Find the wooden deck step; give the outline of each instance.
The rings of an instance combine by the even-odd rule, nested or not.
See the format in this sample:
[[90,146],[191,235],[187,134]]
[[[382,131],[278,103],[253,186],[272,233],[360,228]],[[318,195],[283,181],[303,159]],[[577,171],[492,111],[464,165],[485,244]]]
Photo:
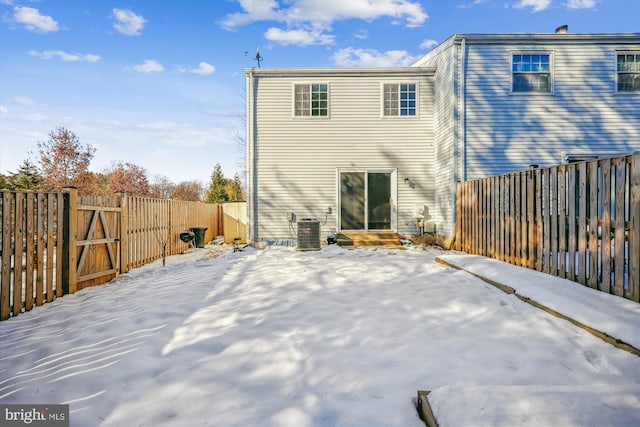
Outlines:
[[336,237],[338,245],[346,247],[397,247],[401,246],[397,233],[389,232],[369,233],[346,232],[344,233],[338,233]]

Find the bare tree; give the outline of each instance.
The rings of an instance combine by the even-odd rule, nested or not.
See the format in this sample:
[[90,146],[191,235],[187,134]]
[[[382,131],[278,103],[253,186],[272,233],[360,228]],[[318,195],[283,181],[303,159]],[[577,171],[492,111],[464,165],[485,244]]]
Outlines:
[[167,199],[171,199],[176,186],[167,176],[157,174],[152,177],[152,182],[150,185],[150,196],[156,198]]
[[167,246],[169,242],[170,238],[170,234],[168,228],[166,229],[166,233],[162,232],[163,227],[159,224],[158,216],[156,213],[155,220],[155,228],[154,226],[155,236],[156,240],[161,248],[162,252],[162,262],[163,268],[166,264],[166,256]]
[[40,168],[44,178],[43,187],[47,189],[55,189],[67,186],[74,186],[78,188],[80,193],[85,194],[91,191],[92,176],[88,169],[89,165],[95,154],[95,148],[88,144],[82,146],[79,139],[72,131],[60,127],[49,133],[49,139],[45,142],[38,142]]
[[140,166],[127,162],[118,162],[112,164],[111,168],[105,172],[108,177],[107,188],[107,193],[124,192],[131,195],[144,196],[150,195],[149,183],[146,170]]
[[192,201],[201,201],[204,191],[202,184],[198,181],[192,180],[194,181],[184,181],[176,185],[173,194],[173,199],[179,200]]

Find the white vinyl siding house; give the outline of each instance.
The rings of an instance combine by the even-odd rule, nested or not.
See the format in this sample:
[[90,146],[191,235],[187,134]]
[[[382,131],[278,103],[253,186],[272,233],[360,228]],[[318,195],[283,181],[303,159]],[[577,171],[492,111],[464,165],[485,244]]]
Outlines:
[[[294,239],[296,224],[289,222],[291,212],[299,218],[314,217],[322,221],[321,237],[346,229],[388,229],[407,236],[417,235],[416,211],[426,205],[438,234],[453,235],[455,220],[455,191],[457,182],[526,169],[531,165],[550,166],[572,159],[623,154],[640,150],[640,34],[457,34],[444,41],[410,67],[374,69],[253,69],[245,71],[247,84],[247,177],[249,240]],[[389,196],[391,211],[385,221],[363,225],[346,217],[350,205],[343,203],[353,185],[366,192],[368,180],[392,187],[375,197],[384,199]],[[302,114],[296,114],[296,88],[312,93],[314,86],[327,96],[317,95],[317,115],[312,114],[313,104]]]
[[[371,176],[370,180],[387,177],[390,188],[391,222],[376,227],[409,235],[416,234],[415,206],[433,202],[433,70],[428,68],[395,68],[342,70],[328,69],[247,69],[248,158],[248,212],[249,240],[260,241],[295,239],[295,223],[289,222],[291,212],[298,218],[315,218],[321,220],[321,234],[323,238],[353,224],[342,218],[340,178]],[[384,115],[384,85],[408,85],[415,90],[416,104],[411,115]],[[327,87],[327,115],[296,115],[296,88],[321,84]]]
[[[505,35],[454,35],[416,62],[414,66],[428,66],[437,68],[435,85],[436,113],[436,158],[441,151],[454,156],[455,178],[451,180],[445,171],[436,174],[437,199],[442,218],[454,218],[455,181],[462,181],[526,169],[530,165],[548,166],[561,163],[570,156],[611,155],[640,151],[640,92],[622,92],[617,89],[619,53],[639,51],[640,34],[509,34]],[[535,59],[541,64],[543,55],[548,55],[548,70],[540,71],[549,75],[534,79],[548,79],[548,86],[543,90],[514,90],[514,57],[522,63]],[[437,224],[438,230],[450,230],[451,221]],[[443,120],[438,116],[441,112],[447,116]]]

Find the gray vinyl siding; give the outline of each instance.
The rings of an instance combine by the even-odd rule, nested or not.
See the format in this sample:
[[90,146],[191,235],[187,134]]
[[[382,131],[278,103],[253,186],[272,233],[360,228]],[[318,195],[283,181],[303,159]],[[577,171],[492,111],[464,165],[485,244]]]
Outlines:
[[457,122],[455,118],[458,114],[460,106],[460,98],[457,94],[459,87],[456,77],[460,64],[456,59],[459,54],[460,46],[454,43],[454,39],[450,38],[425,56],[425,58],[413,66],[435,67],[437,71],[434,80],[434,90],[436,95],[434,101],[434,133],[435,137],[434,156],[435,203],[430,208],[430,212],[436,224],[436,233],[446,235],[452,235],[455,217],[455,187],[457,178],[456,169],[456,163]]
[[[525,169],[532,164],[547,166],[562,163],[562,153],[577,154],[618,154],[640,150],[640,94],[615,94],[616,62],[616,50],[640,50],[640,44],[635,46],[598,43],[574,43],[548,42],[532,44],[468,44],[468,53],[466,87],[466,152],[467,178],[471,179]],[[510,59],[513,52],[545,51],[552,55],[553,94],[510,94],[511,75]]]
[[[295,224],[290,228],[286,215],[292,211],[298,219],[310,217],[321,220],[321,239],[337,230],[338,191],[337,168],[397,169],[397,198],[398,230],[400,234],[412,235],[416,233],[414,206],[418,204],[433,203],[433,97],[432,72],[421,75],[379,75],[353,76],[296,74],[293,69],[290,74],[269,75],[267,71],[258,77],[255,136],[255,148],[248,160],[255,163],[254,189],[250,203],[256,211],[257,228],[252,236],[254,240],[285,239],[295,238]],[[381,86],[383,82],[418,82],[418,113],[416,117],[381,118]],[[293,117],[293,89],[295,83],[327,83],[329,87],[329,117]],[[416,184],[412,189],[404,183],[405,176]],[[333,212],[327,216],[327,208]]]

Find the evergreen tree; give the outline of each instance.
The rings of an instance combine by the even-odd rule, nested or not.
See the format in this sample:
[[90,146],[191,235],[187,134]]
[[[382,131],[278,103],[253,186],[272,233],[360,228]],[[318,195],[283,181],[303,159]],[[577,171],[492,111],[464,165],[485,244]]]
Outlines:
[[0,174],[0,190],[9,190],[10,188],[8,177],[2,174]]
[[230,201],[244,201],[245,199],[242,188],[242,184],[238,173],[236,173],[233,179],[229,180],[227,192],[229,202]]
[[7,180],[10,189],[14,191],[35,191],[39,189],[44,179],[38,170],[36,166],[27,159],[23,161],[16,173],[10,174]]
[[214,171],[212,175],[205,201],[208,203],[223,203],[229,200],[226,188],[228,179],[224,177],[221,166],[218,162],[214,167]]

